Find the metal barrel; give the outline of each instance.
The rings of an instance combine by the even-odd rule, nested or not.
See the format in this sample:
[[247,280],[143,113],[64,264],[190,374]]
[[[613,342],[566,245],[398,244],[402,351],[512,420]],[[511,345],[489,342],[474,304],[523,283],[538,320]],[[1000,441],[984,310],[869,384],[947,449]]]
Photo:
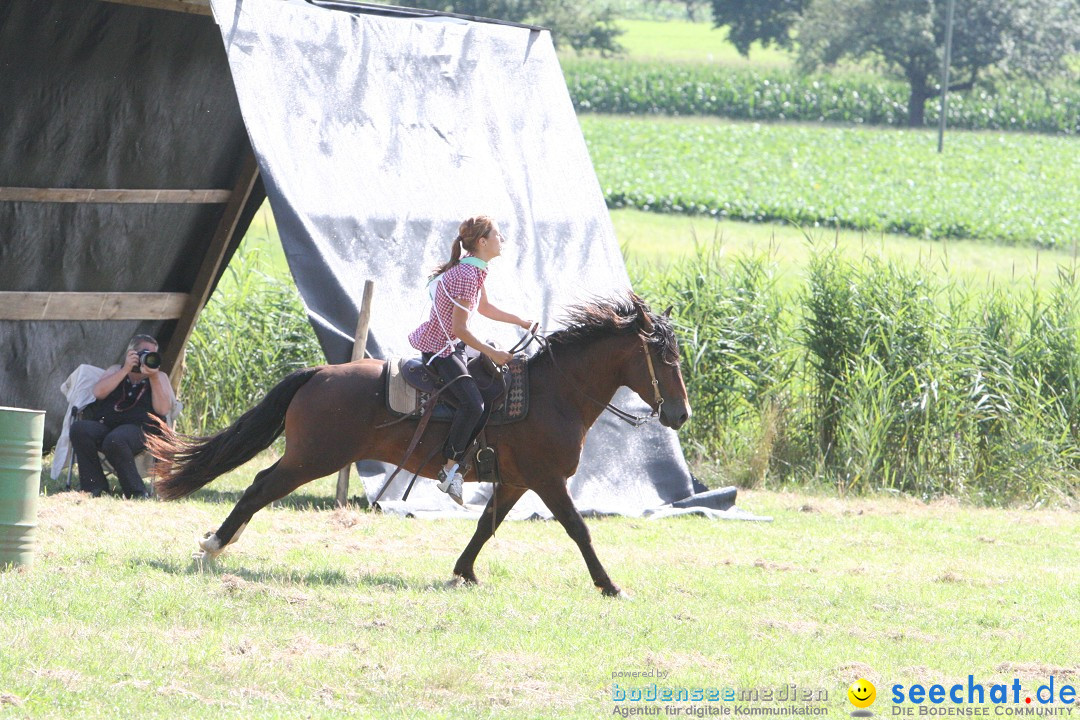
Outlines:
[[37,500],[39,489],[45,411],[0,407],[0,569],[30,564],[35,545]]

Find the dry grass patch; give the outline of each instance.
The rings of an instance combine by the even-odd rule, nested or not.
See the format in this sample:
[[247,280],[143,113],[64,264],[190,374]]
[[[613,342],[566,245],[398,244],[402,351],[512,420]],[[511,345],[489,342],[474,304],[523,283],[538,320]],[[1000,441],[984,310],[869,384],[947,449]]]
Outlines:
[[786,633],[796,635],[814,635],[819,634],[820,626],[817,622],[803,620],[797,621],[790,621],[771,619],[767,619],[769,618],[758,621],[759,626],[765,629],[772,630],[779,630]]
[[852,682],[851,678],[862,678],[868,680],[875,685],[881,684],[882,678],[878,671],[871,666],[865,663],[857,661],[853,661],[840,665],[833,669],[832,674],[833,682],[846,688]]
[[1080,666],[1059,666],[1037,663],[1025,663],[1005,662],[997,665],[994,671],[1007,675],[1013,676],[1023,680],[1045,680],[1051,676],[1058,678],[1069,678],[1080,677]]

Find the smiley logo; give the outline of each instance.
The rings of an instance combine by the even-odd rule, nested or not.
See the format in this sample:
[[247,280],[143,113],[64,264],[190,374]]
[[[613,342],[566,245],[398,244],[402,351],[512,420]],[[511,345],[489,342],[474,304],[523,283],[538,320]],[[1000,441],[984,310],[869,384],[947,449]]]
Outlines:
[[857,708],[866,708],[873,704],[876,698],[876,687],[866,679],[860,678],[850,685],[847,693],[849,701]]

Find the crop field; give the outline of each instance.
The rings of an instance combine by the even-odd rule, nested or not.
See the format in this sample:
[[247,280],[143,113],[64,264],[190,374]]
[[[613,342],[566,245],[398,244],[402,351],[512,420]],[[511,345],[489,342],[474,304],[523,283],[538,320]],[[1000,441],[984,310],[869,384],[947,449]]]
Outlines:
[[[564,58],[563,67],[571,98],[579,112],[673,116],[711,116],[767,122],[811,122],[908,127],[908,87],[904,82],[855,67],[839,72],[805,74],[746,61],[748,64],[621,59],[585,58]],[[1080,97],[1074,84],[1058,80],[1045,86],[1018,84],[991,91],[985,88],[950,95],[947,116],[949,129],[1020,131],[1072,135],[1080,134]],[[936,99],[926,104],[925,127],[937,129],[940,107]]]
[[1071,248],[1080,234],[1075,210],[1080,204],[1080,144],[1073,138],[1016,134],[954,132],[949,135],[945,153],[938,155],[933,132],[725,122],[702,119],[617,118],[585,115],[580,120],[608,205],[662,212],[702,214],[760,222],[781,221],[806,227],[833,226],[924,237],[974,238],[999,242]]

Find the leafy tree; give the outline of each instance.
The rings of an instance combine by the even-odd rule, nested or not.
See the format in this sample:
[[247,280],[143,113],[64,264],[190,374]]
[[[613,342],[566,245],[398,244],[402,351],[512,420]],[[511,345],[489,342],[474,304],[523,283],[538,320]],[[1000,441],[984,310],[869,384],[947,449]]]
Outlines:
[[[944,52],[947,0],[712,0],[717,26],[729,25],[735,46],[745,55],[754,39],[791,47],[793,35],[798,38],[799,67],[807,71],[845,59],[874,62],[887,71],[903,78],[909,83],[908,117],[910,126],[924,126],[926,101],[938,94]],[[954,21],[950,91],[968,90],[993,73],[1041,82],[1053,76],[1069,72],[1068,61],[1080,48],[1080,0],[956,0]]]
[[[813,0],[798,25],[800,67],[809,70],[846,58],[856,60],[868,59],[883,66],[886,71],[903,77],[909,83],[908,118],[911,127],[924,125],[926,101],[937,95],[944,54],[947,0]],[[956,0],[952,46],[950,91],[969,90],[993,68],[1004,75],[1023,76],[1036,81],[1067,71],[1066,58],[1077,50],[1080,39],[1080,4],[1073,0]]]
[[569,46],[578,51],[595,50],[604,55],[616,54],[624,50],[616,39],[623,31],[616,27],[614,13],[609,7],[595,7],[593,3],[580,3],[575,0],[410,0],[409,5],[413,7],[543,26],[549,28],[556,47]]
[[809,0],[711,0],[714,24],[718,28],[727,26],[729,30],[728,38],[743,56],[748,55],[751,44],[755,41],[759,41],[766,45],[773,44],[787,48],[792,46],[791,31],[803,14]]

